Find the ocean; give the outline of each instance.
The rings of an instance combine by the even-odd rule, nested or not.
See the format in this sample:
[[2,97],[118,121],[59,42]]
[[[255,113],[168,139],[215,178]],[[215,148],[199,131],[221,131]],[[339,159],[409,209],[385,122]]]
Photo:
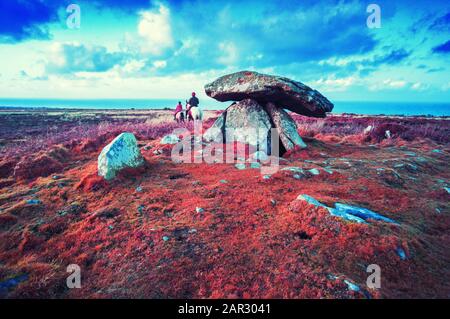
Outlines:
[[[158,109],[169,108],[174,109],[178,101],[175,99],[24,99],[0,98],[0,107],[23,107],[46,108],[65,108],[88,109]],[[422,115],[445,116],[450,116],[450,103],[439,103],[377,102],[333,101],[335,105],[332,113],[348,113],[374,115]],[[227,102],[222,103],[208,98],[208,101],[200,101],[200,105],[203,109],[212,110],[225,108],[231,103]]]

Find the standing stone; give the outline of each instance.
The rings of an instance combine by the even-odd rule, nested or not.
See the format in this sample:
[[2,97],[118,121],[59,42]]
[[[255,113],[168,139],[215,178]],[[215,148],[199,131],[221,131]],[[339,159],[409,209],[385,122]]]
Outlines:
[[107,180],[113,179],[120,170],[124,168],[136,168],[144,164],[144,160],[140,152],[135,136],[131,133],[125,132],[116,137],[114,140],[103,149],[98,158],[98,175],[103,177]]
[[267,149],[270,130],[272,126],[269,116],[262,106],[255,101],[250,99],[246,99],[233,104],[224,111],[216,121],[211,128],[206,131],[203,137],[206,141],[218,141],[218,137],[224,138],[224,142],[229,143],[231,138],[235,141],[255,146],[265,150]]
[[270,102],[266,104],[266,109],[273,122],[275,127],[278,131],[279,136],[282,143],[286,150],[292,150],[295,146],[299,146],[301,148],[307,147],[298,133],[297,125],[293,119],[282,109],[277,108],[274,104]]

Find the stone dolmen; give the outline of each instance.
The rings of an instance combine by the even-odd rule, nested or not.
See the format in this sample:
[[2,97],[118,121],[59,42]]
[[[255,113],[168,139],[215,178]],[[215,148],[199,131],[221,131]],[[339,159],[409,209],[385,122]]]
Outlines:
[[229,131],[233,131],[234,141],[246,143],[270,150],[270,129],[275,128],[279,134],[280,140],[281,153],[296,147],[304,148],[306,145],[298,134],[296,123],[284,109],[306,116],[317,117],[325,117],[333,108],[333,104],[317,91],[310,88],[302,83],[282,77],[262,74],[250,71],[242,71],[223,76],[205,86],[205,91],[207,95],[221,102],[234,101],[220,116],[212,126],[204,135],[205,141],[213,141],[220,137],[224,142]]

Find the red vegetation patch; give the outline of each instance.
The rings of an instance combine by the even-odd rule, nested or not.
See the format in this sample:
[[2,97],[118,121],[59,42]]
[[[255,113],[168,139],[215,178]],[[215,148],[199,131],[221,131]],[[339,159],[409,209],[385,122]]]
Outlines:
[[19,202],[12,205],[12,206],[5,210],[5,214],[9,214],[22,218],[27,219],[31,219],[41,215],[44,211],[44,206],[41,204],[30,204],[27,200],[23,200]]
[[16,165],[14,169],[14,176],[19,179],[32,179],[38,177],[44,177],[54,173],[62,171],[64,168],[64,163],[70,159],[70,154],[67,149],[61,146],[57,146],[46,152],[41,152],[35,155],[28,156],[24,156]]
[[12,226],[13,225],[18,221],[17,217],[14,216],[9,213],[4,213],[0,214],[0,230],[5,230]]
[[12,175],[14,171],[14,168],[17,162],[15,161],[17,160],[4,160],[0,162],[0,179],[2,178],[6,178]]
[[79,154],[95,152],[100,152],[102,148],[108,144],[118,135],[123,132],[117,131],[109,132],[93,138],[87,138],[80,141],[82,142],[72,143],[71,147],[72,147],[75,153]]
[[108,185],[107,181],[96,173],[89,173],[91,174],[84,175],[78,184],[76,184],[75,189],[81,189],[86,192],[91,191],[95,191],[108,186]]
[[[65,165],[57,178],[38,178],[31,184],[17,183],[0,190],[0,258],[0,281],[25,273],[29,277],[8,293],[7,297],[30,298],[54,297],[63,298],[369,298],[446,297],[450,292],[446,278],[450,278],[449,255],[450,237],[449,196],[445,189],[450,178],[448,145],[429,138],[383,140],[380,144],[370,145],[362,141],[361,132],[368,123],[343,117],[338,119],[326,119],[321,129],[305,138],[307,149],[286,152],[280,168],[303,168],[304,174],[289,170],[281,170],[264,179],[259,169],[238,169],[232,164],[175,164],[170,157],[172,146],[159,146],[158,139],[171,128],[137,126],[140,136],[150,138],[139,141],[149,149],[143,152],[148,164],[141,168],[122,171],[114,180],[107,182],[97,175],[97,158],[100,147],[93,136],[82,136],[73,147],[89,140],[76,156],[66,161],[56,153],[47,156]],[[368,225],[352,223],[330,215],[328,211],[295,199],[300,194],[308,194],[330,207],[339,202],[365,207],[397,221],[399,225],[370,220]],[[77,263],[82,269],[82,289],[66,288],[67,265]],[[382,289],[368,289],[366,266],[378,264],[382,271]],[[357,284],[361,292],[350,291],[344,280]],[[238,149],[251,153],[246,145],[236,145]],[[29,204],[28,199],[39,199],[41,203]],[[313,167],[319,171],[319,176],[309,172]],[[152,154],[155,149],[162,149],[161,154]]]

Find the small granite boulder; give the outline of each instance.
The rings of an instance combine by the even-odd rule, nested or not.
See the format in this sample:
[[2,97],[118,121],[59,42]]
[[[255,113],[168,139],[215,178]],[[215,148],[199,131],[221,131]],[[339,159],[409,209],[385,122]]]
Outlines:
[[120,170],[124,168],[136,168],[144,164],[144,160],[140,152],[135,136],[131,133],[125,132],[116,137],[113,141],[104,148],[98,158],[98,175],[103,177],[107,180],[113,179]]
[[179,142],[180,140],[178,136],[174,134],[168,134],[170,135],[166,135],[161,139],[160,144],[164,145],[169,144],[175,144]]

